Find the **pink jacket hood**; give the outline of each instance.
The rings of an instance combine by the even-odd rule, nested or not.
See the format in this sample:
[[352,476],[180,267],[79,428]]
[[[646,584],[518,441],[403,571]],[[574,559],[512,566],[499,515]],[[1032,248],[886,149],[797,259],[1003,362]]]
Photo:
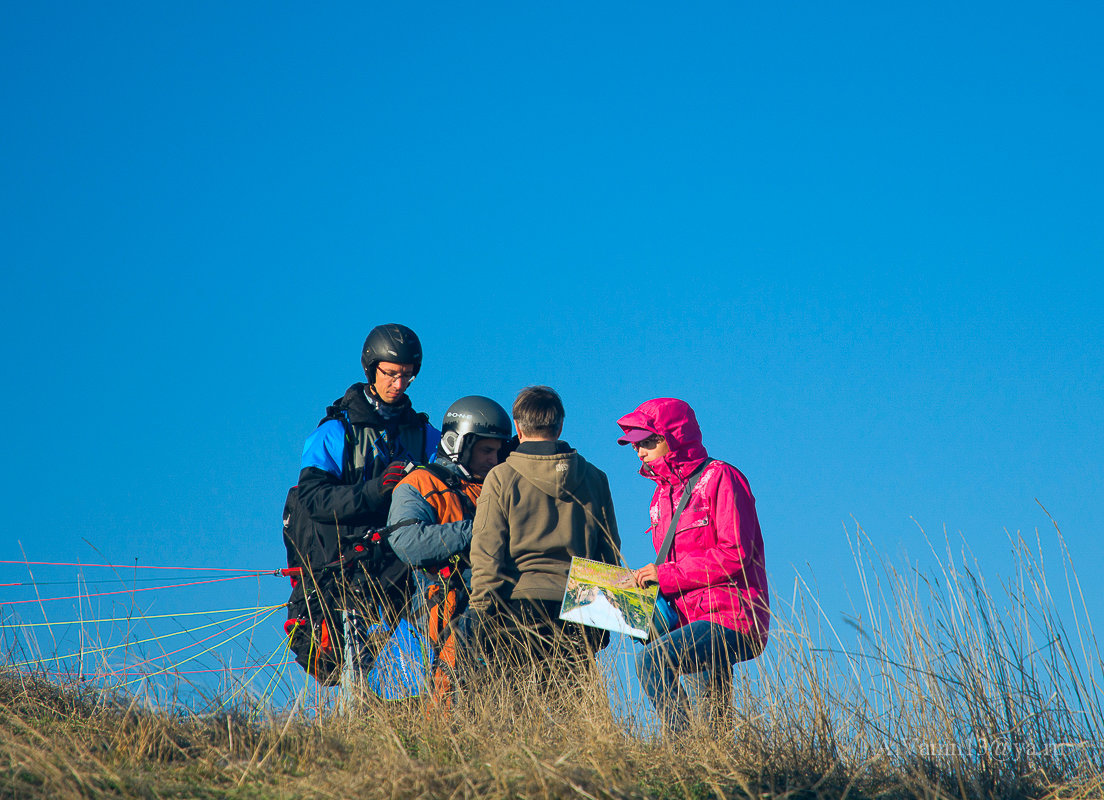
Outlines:
[[693,409],[684,401],[674,398],[658,398],[642,403],[638,408],[618,419],[617,424],[625,431],[635,427],[662,435],[671,449],[668,455],[641,469],[641,474],[654,480],[658,479],[667,482],[683,483],[688,475],[708,456],[702,441],[702,434]]

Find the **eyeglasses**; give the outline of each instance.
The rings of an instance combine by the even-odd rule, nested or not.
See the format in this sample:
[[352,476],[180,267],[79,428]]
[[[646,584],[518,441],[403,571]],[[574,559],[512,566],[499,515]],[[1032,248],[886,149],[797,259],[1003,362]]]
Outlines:
[[633,443],[634,449],[646,449],[650,450],[655,448],[664,441],[664,437],[658,434],[652,434],[652,435],[640,441]]
[[399,383],[404,381],[409,384],[414,381],[416,377],[413,371],[408,372],[392,371],[377,367],[377,374],[383,377],[385,381],[392,384]]

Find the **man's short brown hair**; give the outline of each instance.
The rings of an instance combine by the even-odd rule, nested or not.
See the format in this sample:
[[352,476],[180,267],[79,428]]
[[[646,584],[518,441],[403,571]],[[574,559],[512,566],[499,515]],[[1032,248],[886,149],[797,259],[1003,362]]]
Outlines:
[[565,413],[561,399],[557,393],[548,386],[538,385],[524,388],[517,397],[512,408],[512,416],[520,433],[538,438],[557,439],[562,429]]

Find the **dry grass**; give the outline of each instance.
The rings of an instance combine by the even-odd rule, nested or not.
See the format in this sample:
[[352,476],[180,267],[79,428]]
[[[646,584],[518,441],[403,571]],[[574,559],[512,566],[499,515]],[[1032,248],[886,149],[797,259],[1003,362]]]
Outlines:
[[1017,575],[991,592],[968,552],[939,554],[937,571],[925,573],[878,559],[860,529],[851,537],[864,592],[849,627],[833,628],[806,587],[795,594],[795,608],[779,611],[768,652],[757,662],[738,668],[739,710],[735,734],[700,724],[684,737],[669,741],[632,727],[610,709],[610,688],[599,673],[556,691],[496,682],[465,693],[449,716],[429,713],[419,701],[390,703],[363,697],[352,712],[306,715],[245,706],[211,715],[157,710],[130,696],[53,682],[19,670],[0,673],[0,796],[49,798],[130,797],[368,798],[467,797],[704,798],[708,797],[895,798],[1100,797],[1104,792],[1104,758],[1097,744],[1104,721],[1100,693],[1101,658],[1068,560],[1061,566],[1063,615],[1035,550],[1017,538]]

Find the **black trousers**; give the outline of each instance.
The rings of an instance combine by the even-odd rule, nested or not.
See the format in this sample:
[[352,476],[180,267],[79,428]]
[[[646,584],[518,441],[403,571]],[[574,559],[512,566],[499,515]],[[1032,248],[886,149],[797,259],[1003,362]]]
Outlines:
[[474,627],[474,642],[481,660],[492,674],[515,680],[531,677],[542,683],[576,683],[594,668],[597,652],[609,643],[609,632],[559,619],[560,601],[550,601],[518,599],[496,605],[491,611],[476,616]]

